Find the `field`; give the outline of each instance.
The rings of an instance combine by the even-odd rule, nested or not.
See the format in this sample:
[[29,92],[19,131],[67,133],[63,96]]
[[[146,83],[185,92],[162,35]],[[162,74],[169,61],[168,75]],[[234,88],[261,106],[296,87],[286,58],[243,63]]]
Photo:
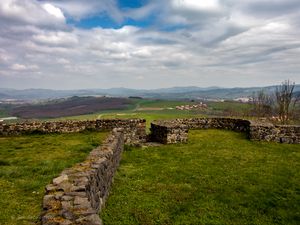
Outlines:
[[[297,224],[300,219],[300,147],[296,145],[290,145],[248,141],[244,134],[226,131],[208,130],[190,132],[189,143],[156,147],[138,148],[126,146],[115,180],[112,191],[102,215],[105,224],[238,224]],[[91,149],[102,141],[106,133],[79,133],[81,134],[45,135],[33,135],[18,137],[0,138],[0,205],[1,209],[0,224],[7,225],[19,224],[21,225],[34,224],[40,213],[44,187],[65,168],[69,167],[83,160]],[[151,120],[179,118],[200,117],[213,115],[220,116],[234,116],[247,118],[247,112],[252,109],[250,105],[236,102],[208,102],[208,110],[187,110],[181,111],[174,108],[179,105],[196,104],[189,101],[174,101],[139,99],[129,99],[130,104],[124,103],[124,108],[114,109],[99,109],[95,108],[88,114],[78,115],[78,111],[72,111],[76,116],[63,115],[49,120],[77,120],[115,118],[145,118],[149,129]],[[2,115],[10,115],[4,110]]]
[[76,163],[83,161],[88,154],[94,147],[99,145],[106,135],[106,133],[92,132],[88,133],[66,134],[37,135],[33,135],[17,137],[0,137],[0,206],[1,210],[0,217],[0,225],[26,225],[35,224],[41,211],[42,198],[44,193],[44,189],[47,184],[65,168],[70,167]]
[[21,119],[42,119],[47,120],[52,118],[69,119],[91,119],[117,117],[120,118],[128,118],[152,115],[156,118],[162,118],[160,119],[188,116],[198,115],[239,116],[244,116],[249,114],[248,112],[251,107],[250,105],[237,102],[208,102],[208,109],[179,110],[175,109],[176,106],[197,104],[197,101],[183,100],[178,101],[174,100],[145,99],[123,98],[93,97],[73,97],[68,99],[60,99],[38,104],[14,105],[0,104],[0,115],[12,116],[16,116]]
[[122,110],[127,109],[134,106],[134,102],[129,99],[123,98],[94,97],[74,97],[64,100],[53,100],[49,102],[42,104],[24,105],[12,107],[12,109],[8,112],[13,116],[15,116],[27,119],[30,118],[54,118],[58,117],[67,116],[87,114],[104,110]]
[[300,223],[300,149],[298,145],[292,145],[258,142],[252,142],[246,139],[244,134],[227,131],[211,130],[191,131],[188,145],[182,144],[143,148],[128,148],[123,154],[123,159],[116,175],[112,190],[105,209],[101,215],[106,225],[123,224],[143,224],[147,225],[158,224],[243,224],[257,224],[266,225],[270,224],[295,225]]

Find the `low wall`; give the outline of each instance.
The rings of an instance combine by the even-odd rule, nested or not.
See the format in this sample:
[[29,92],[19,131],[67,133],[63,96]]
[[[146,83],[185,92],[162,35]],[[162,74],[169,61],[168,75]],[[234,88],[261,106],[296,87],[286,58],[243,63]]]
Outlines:
[[114,174],[119,164],[124,143],[124,135],[122,130],[115,128],[109,136],[101,146],[93,150],[85,161],[65,170],[46,187],[46,193],[43,200],[43,212],[41,216],[42,225],[68,225],[72,224],[89,225],[101,225],[102,223],[98,214],[107,199]]
[[285,143],[292,143],[290,144],[296,143],[300,144],[300,126],[280,125],[267,124],[267,123],[263,124],[252,122],[250,126],[249,134],[249,138],[252,140],[263,140],[272,142]]
[[0,136],[8,136],[25,134],[38,133],[66,133],[79,132],[87,130],[104,131],[110,131],[115,128],[124,128],[125,143],[137,143],[146,141],[146,121],[143,119],[101,119],[99,120],[71,121],[63,121],[41,122],[32,122],[12,124],[8,124],[0,123]]
[[188,129],[224,129],[242,132],[245,132],[250,140],[260,140],[276,142],[283,143],[300,143],[300,126],[290,126],[266,124],[260,124],[250,121],[241,119],[225,118],[191,118],[187,119],[177,119],[171,120],[155,121],[151,123],[151,140],[166,144],[174,143],[187,142],[188,134]]
[[165,144],[178,143],[182,143],[187,142],[188,138],[188,126],[186,125],[181,124],[169,123],[170,124],[163,122],[164,123],[154,122],[152,123],[151,124],[151,129],[150,140],[156,142],[162,143]]

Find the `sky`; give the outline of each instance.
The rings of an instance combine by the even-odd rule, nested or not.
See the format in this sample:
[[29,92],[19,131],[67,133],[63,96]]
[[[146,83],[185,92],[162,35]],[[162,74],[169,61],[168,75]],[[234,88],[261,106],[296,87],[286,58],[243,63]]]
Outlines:
[[264,86],[278,84],[287,79],[300,84],[300,0],[294,0],[97,0],[0,0],[0,88],[15,88],[20,89],[31,88],[76,89],[121,87],[141,89],[147,89],[177,86],[194,86],[207,87],[211,86],[234,87]]

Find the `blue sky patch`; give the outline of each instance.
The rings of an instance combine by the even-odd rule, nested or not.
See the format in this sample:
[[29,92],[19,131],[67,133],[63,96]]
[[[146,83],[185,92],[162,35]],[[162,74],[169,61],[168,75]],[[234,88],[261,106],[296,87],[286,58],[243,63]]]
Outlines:
[[120,8],[139,8],[145,5],[148,1],[144,0],[118,0],[118,4]]

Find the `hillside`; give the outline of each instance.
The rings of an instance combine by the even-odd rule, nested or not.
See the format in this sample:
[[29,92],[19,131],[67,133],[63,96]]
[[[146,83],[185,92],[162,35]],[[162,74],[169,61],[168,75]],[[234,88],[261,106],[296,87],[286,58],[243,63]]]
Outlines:
[[74,97],[66,99],[60,100],[55,100],[48,102],[44,104],[29,104],[22,106],[13,107],[10,112],[10,115],[16,116],[22,118],[51,118],[69,116],[87,114],[97,112],[103,110],[121,110],[127,108],[133,104],[131,100],[123,98],[118,98],[96,97]]

